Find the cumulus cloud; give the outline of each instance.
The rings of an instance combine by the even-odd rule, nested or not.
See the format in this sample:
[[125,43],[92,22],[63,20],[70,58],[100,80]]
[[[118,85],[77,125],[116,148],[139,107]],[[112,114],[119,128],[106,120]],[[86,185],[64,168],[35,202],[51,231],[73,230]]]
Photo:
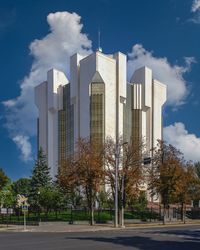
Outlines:
[[178,122],[173,125],[170,125],[164,128],[164,139],[170,144],[171,144],[177,148],[184,154],[185,158],[185,159],[195,161],[200,161],[200,153],[199,155],[200,149],[200,138],[199,138],[194,134],[190,134],[186,129],[184,124],[180,122]]
[[14,142],[15,142],[17,146],[20,150],[22,154],[21,155],[22,160],[25,161],[32,160],[31,153],[31,145],[29,141],[29,137],[27,136],[18,135],[12,138]]
[[200,0],[193,0],[192,6],[191,7],[191,11],[194,15],[193,18],[190,19],[190,21],[191,21],[198,24],[200,23]]
[[200,0],[194,0],[192,4],[191,11],[194,12],[199,11],[200,9]]
[[166,84],[168,88],[168,95],[167,104],[169,105],[178,106],[184,103],[184,101],[188,93],[187,85],[183,75],[191,70],[191,64],[195,62],[195,59],[192,57],[188,57],[184,58],[186,63],[182,66],[174,64],[176,65],[171,65],[166,57],[161,58],[153,56],[153,52],[147,51],[141,44],[137,44],[132,47],[132,52],[128,54],[129,58],[128,63],[128,78],[129,80],[133,73],[136,69],[145,65],[153,70],[154,78]]
[[27,160],[31,159],[31,145],[28,139],[36,134],[36,118],[37,114],[34,102],[34,87],[46,79],[46,72],[51,68],[55,68],[64,72],[69,77],[69,59],[72,54],[79,53],[84,56],[91,53],[91,42],[86,35],[82,31],[83,26],[80,21],[81,17],[75,13],[63,12],[55,12],[57,13],[52,13],[47,16],[47,20],[51,32],[41,39],[37,39],[32,42],[29,47],[30,49],[30,53],[33,58],[33,63],[29,73],[21,82],[20,86],[21,90],[20,94],[16,99],[8,100],[3,103],[6,110],[6,126],[12,139],[21,150],[23,160]]
[[[50,29],[49,33],[43,38],[34,40],[30,45],[30,54],[33,58],[33,62],[29,73],[25,76],[20,85],[21,91],[20,95],[14,99],[8,100],[3,103],[5,108],[6,123],[5,125],[9,132],[10,136],[17,146],[21,151],[23,160],[27,161],[31,159],[31,150],[30,138],[36,135],[36,123],[37,111],[34,102],[34,87],[46,79],[46,72],[51,68],[55,68],[64,72],[69,78],[69,61],[71,54],[78,53],[84,56],[92,53],[92,44],[87,35],[82,32],[83,25],[81,23],[81,17],[75,13],[61,12],[48,14],[47,19]],[[166,58],[158,58],[154,56],[152,52],[147,51],[142,45],[137,44],[133,46],[132,51],[129,55],[128,66],[128,76],[130,77],[134,70],[145,65],[150,67],[154,72],[154,77],[168,85],[168,104],[175,106],[181,105],[183,103],[188,92],[186,83],[184,79],[184,74],[190,70],[191,65],[194,61],[193,57],[186,57],[184,66],[175,65],[171,65]]]

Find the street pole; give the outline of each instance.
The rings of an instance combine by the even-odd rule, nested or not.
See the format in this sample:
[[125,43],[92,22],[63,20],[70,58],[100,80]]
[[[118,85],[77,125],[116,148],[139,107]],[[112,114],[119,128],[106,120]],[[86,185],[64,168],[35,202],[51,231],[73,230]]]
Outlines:
[[[125,194],[124,183],[124,167],[122,164],[122,180],[121,193],[122,191],[121,196],[121,200],[122,198],[121,205],[121,227],[123,228],[125,227],[124,222],[124,208],[125,210],[124,205]],[[121,145],[124,146],[128,144],[128,142],[125,142]],[[123,153],[124,155],[124,150]]]
[[26,212],[24,210],[24,231],[26,231]]
[[124,174],[122,171],[122,198],[121,196],[122,200],[121,213],[121,227],[124,228],[125,227],[124,224],[124,197],[125,199],[124,194]]
[[118,225],[118,177],[119,161],[119,146],[117,141],[116,145],[115,160],[115,226],[117,229]]

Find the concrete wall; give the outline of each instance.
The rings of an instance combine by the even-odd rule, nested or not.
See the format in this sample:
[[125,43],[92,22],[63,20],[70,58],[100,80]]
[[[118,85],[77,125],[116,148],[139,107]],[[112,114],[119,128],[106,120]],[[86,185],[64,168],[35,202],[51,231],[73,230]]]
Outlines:
[[68,84],[69,82],[64,73],[54,69],[47,72],[47,81],[38,85],[35,89],[35,102],[38,108],[39,112],[39,145],[43,150],[45,154],[47,154],[48,165],[50,168],[50,173],[53,178],[57,174],[58,156],[58,111],[63,108],[62,102],[63,96],[62,86]]
[[[163,84],[153,79],[152,74],[152,70],[146,67],[143,67],[136,70],[133,75],[131,79],[131,83],[133,84],[133,92],[132,96],[133,100],[133,109],[142,109],[141,133],[141,137],[144,138],[148,149],[149,150],[157,145],[157,140],[162,138],[162,107],[166,100],[166,85]],[[138,88],[139,84],[142,86],[142,89]]]
[[47,82],[43,82],[35,88],[35,103],[38,109],[39,126],[38,127],[39,131],[38,138],[38,144],[43,150],[45,154],[48,154],[48,124],[47,105]]
[[[119,52],[113,55],[106,55],[98,51],[84,58],[77,54],[73,55],[70,60],[70,101],[74,106],[74,143],[80,137],[86,137],[90,136],[90,86],[95,77],[101,78],[105,85],[105,137],[110,136],[116,139],[119,135],[123,135],[126,142],[130,140],[132,128],[132,109],[141,109],[141,137],[145,138],[147,144],[147,148],[152,149],[157,143],[157,139],[162,139],[162,107],[166,100],[166,86],[158,81],[153,79],[152,74],[152,70],[146,67],[139,68],[134,73],[131,79],[131,83],[127,85],[126,74],[126,56]],[[64,73],[52,68],[47,74],[47,80],[35,88],[35,102],[39,111],[39,144],[48,155],[48,163],[51,170],[52,177],[57,173],[58,155],[58,111],[63,108],[63,86],[69,83]]]
[[[90,85],[97,71],[100,76],[105,84],[105,136],[111,136],[116,139],[117,119],[119,120],[118,126],[119,134],[123,135],[123,114],[124,104],[126,100],[126,56],[121,53],[118,53],[113,56],[108,56],[98,51],[90,55],[85,58],[81,59],[79,55],[75,55],[71,57],[71,80],[72,88],[71,97],[74,104],[75,102],[75,142],[79,137],[86,137],[90,136]],[[118,116],[116,119],[116,110],[118,110]]]

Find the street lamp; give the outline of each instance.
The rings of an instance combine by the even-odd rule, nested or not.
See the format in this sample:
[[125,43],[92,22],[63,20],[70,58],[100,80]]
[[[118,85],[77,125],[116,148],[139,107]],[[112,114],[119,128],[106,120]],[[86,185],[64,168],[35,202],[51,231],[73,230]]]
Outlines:
[[[121,226],[122,228],[125,227],[124,224],[124,197],[125,199],[124,194],[125,193],[124,186],[124,170],[122,167],[122,180],[121,193],[122,191],[121,200],[122,198],[121,205],[122,203],[121,208]],[[125,142],[122,144],[123,146],[128,144],[128,142]]]
[[115,160],[115,226],[117,229],[118,225],[118,177],[119,161],[119,144],[117,141],[116,145]]
[[[119,144],[117,141],[116,145],[115,158],[115,227],[118,227],[118,177],[119,165],[120,151]],[[123,206],[124,200],[124,175],[122,170],[122,172],[122,204],[121,225],[123,228],[124,224],[124,210]],[[121,145],[123,146],[129,143],[127,142],[125,142]]]
[[40,218],[40,206],[39,202],[40,198],[40,191],[38,191],[37,194],[37,198],[38,212],[38,221],[42,220]]

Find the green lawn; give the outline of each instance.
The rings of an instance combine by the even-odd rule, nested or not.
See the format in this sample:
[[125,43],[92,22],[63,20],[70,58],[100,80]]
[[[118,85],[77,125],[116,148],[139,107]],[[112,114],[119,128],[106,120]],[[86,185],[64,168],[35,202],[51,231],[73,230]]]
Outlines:
[[[27,221],[79,221],[85,221],[89,220],[89,215],[88,211],[80,210],[75,210],[71,211],[71,209],[69,209],[64,211],[58,212],[50,212],[47,214],[43,212],[42,211],[38,217],[38,213],[32,213],[26,214]],[[124,218],[127,219],[142,219],[140,220],[156,219],[158,218],[158,214],[148,211],[137,212],[135,211],[125,211]],[[102,211],[95,211],[94,215],[95,217],[95,221],[102,222],[106,222],[114,219],[114,210],[104,210]],[[24,219],[23,213],[19,216],[13,215],[6,217],[5,216],[0,218],[2,222],[10,221],[15,222],[22,222]]]

